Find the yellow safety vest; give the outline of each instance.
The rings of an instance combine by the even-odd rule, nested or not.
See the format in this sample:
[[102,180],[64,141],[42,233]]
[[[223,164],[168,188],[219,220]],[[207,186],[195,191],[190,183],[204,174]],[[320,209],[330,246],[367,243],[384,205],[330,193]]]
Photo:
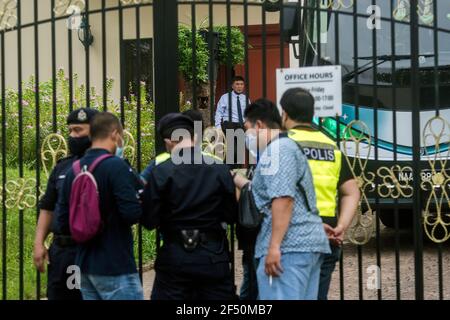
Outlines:
[[[155,160],[155,166],[159,166],[158,165],[163,163],[166,161],[171,158],[171,154],[167,152],[164,152],[156,157]],[[203,155],[206,156],[213,158],[221,163],[223,163],[223,160],[213,154],[205,152],[202,152]]]
[[332,218],[336,217],[337,195],[337,191],[341,168],[342,153],[337,147],[335,142],[319,131],[295,128],[288,131],[288,137],[292,139],[301,145],[308,159],[314,183],[317,201],[317,206],[320,216]]

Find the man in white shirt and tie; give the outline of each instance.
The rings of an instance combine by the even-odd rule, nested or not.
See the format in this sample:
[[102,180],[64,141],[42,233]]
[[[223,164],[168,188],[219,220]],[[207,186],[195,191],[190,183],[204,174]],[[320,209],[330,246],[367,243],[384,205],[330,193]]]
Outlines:
[[[245,90],[245,82],[244,78],[240,76],[235,76],[232,81],[232,92],[225,93],[220,99],[217,106],[215,117],[215,126],[222,129],[225,133],[225,129],[234,129],[243,128],[244,120],[243,116],[247,105],[251,103],[250,102],[244,92]],[[230,106],[230,99],[231,101],[231,109]]]
[[[234,156],[227,155],[226,163],[232,168],[240,168],[245,161],[245,152],[243,146],[239,146],[239,139],[236,137],[240,134],[244,135],[244,124],[245,120],[243,115],[244,115],[247,105],[251,104],[244,92],[245,90],[245,81],[243,77],[239,76],[235,76],[232,80],[232,91],[225,94],[221,97],[218,103],[215,116],[215,126],[223,131],[227,136],[227,144],[229,145],[233,140],[234,148]],[[233,152],[228,147],[227,152]],[[239,128],[243,132],[236,132]],[[230,136],[229,133],[233,133],[234,137]],[[241,152],[239,152],[238,148],[242,148]]]

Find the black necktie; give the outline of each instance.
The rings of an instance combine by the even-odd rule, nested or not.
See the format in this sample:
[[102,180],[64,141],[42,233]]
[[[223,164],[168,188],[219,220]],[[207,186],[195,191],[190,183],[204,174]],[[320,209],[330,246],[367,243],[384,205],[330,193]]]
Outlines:
[[242,112],[240,98],[238,94],[237,99],[237,106],[238,112],[239,124],[242,126],[244,124]]

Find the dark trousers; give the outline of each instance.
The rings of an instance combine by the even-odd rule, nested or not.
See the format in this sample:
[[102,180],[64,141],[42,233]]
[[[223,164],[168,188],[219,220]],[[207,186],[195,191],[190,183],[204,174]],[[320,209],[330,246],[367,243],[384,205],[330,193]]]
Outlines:
[[339,260],[341,255],[341,247],[333,246],[335,245],[330,245],[332,253],[324,255],[324,259],[321,266],[319,285],[318,300],[328,300],[328,293],[331,281],[332,275],[334,271],[336,264]]
[[[245,145],[239,146],[238,140],[235,136],[232,141],[234,148],[234,153],[228,157],[228,150],[231,150],[231,146],[227,148],[227,153],[226,164],[229,165],[230,169],[239,169],[244,167],[245,161]],[[226,136],[227,130],[233,133],[237,130],[241,129],[241,130],[245,131],[243,126],[238,123],[230,122],[226,121],[222,123],[222,130]],[[228,142],[230,138],[226,137],[226,141],[228,146],[230,145]],[[237,150],[240,146],[242,150]],[[239,158],[238,155],[243,155]],[[241,164],[237,163],[241,161]]]
[[240,291],[240,300],[253,300],[251,301],[257,300],[258,296],[258,287],[256,275],[257,262],[254,256],[254,250],[244,249],[242,258],[243,272],[243,279]]
[[155,266],[156,274],[151,299],[154,300],[230,300],[235,298],[234,289],[234,285],[231,273],[229,254],[221,243],[213,243],[197,248],[191,252],[186,251],[179,243],[166,243],[159,251]]
[[81,292],[77,289],[68,289],[67,282],[68,278],[75,275],[72,273],[67,273],[68,267],[75,264],[76,246],[60,246],[53,242],[49,250],[48,280],[47,283],[47,294],[48,300],[82,300]]

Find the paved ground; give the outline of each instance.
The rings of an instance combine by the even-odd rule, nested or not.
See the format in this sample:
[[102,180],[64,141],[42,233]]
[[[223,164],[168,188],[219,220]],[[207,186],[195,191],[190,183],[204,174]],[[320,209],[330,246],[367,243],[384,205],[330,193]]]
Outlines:
[[[381,299],[397,299],[397,274],[399,275],[400,299],[414,299],[415,295],[414,256],[413,237],[411,232],[403,230],[399,232],[399,268],[397,273],[395,252],[395,231],[382,226],[380,232],[381,236],[379,242],[381,266]],[[374,238],[370,243],[361,248],[361,270],[359,266],[358,251],[357,247],[349,243],[345,244],[344,251],[344,260],[342,269],[344,294],[344,299],[359,299],[360,289],[360,273],[362,276],[362,291],[363,299],[378,299],[378,291],[368,289],[366,283],[372,283],[369,277],[375,273],[368,268],[372,265],[376,265],[377,252],[376,248],[377,242]],[[424,245],[424,291],[425,299],[439,299],[439,283],[438,276],[439,272],[438,251],[436,244],[426,241]],[[443,295],[444,299],[450,299],[450,246],[448,243],[442,246],[442,261]],[[334,272],[329,299],[340,299],[340,272],[339,267]],[[149,298],[155,273],[151,270],[144,274],[144,283],[145,297]],[[241,251],[236,251],[236,280],[238,287],[242,280]]]

